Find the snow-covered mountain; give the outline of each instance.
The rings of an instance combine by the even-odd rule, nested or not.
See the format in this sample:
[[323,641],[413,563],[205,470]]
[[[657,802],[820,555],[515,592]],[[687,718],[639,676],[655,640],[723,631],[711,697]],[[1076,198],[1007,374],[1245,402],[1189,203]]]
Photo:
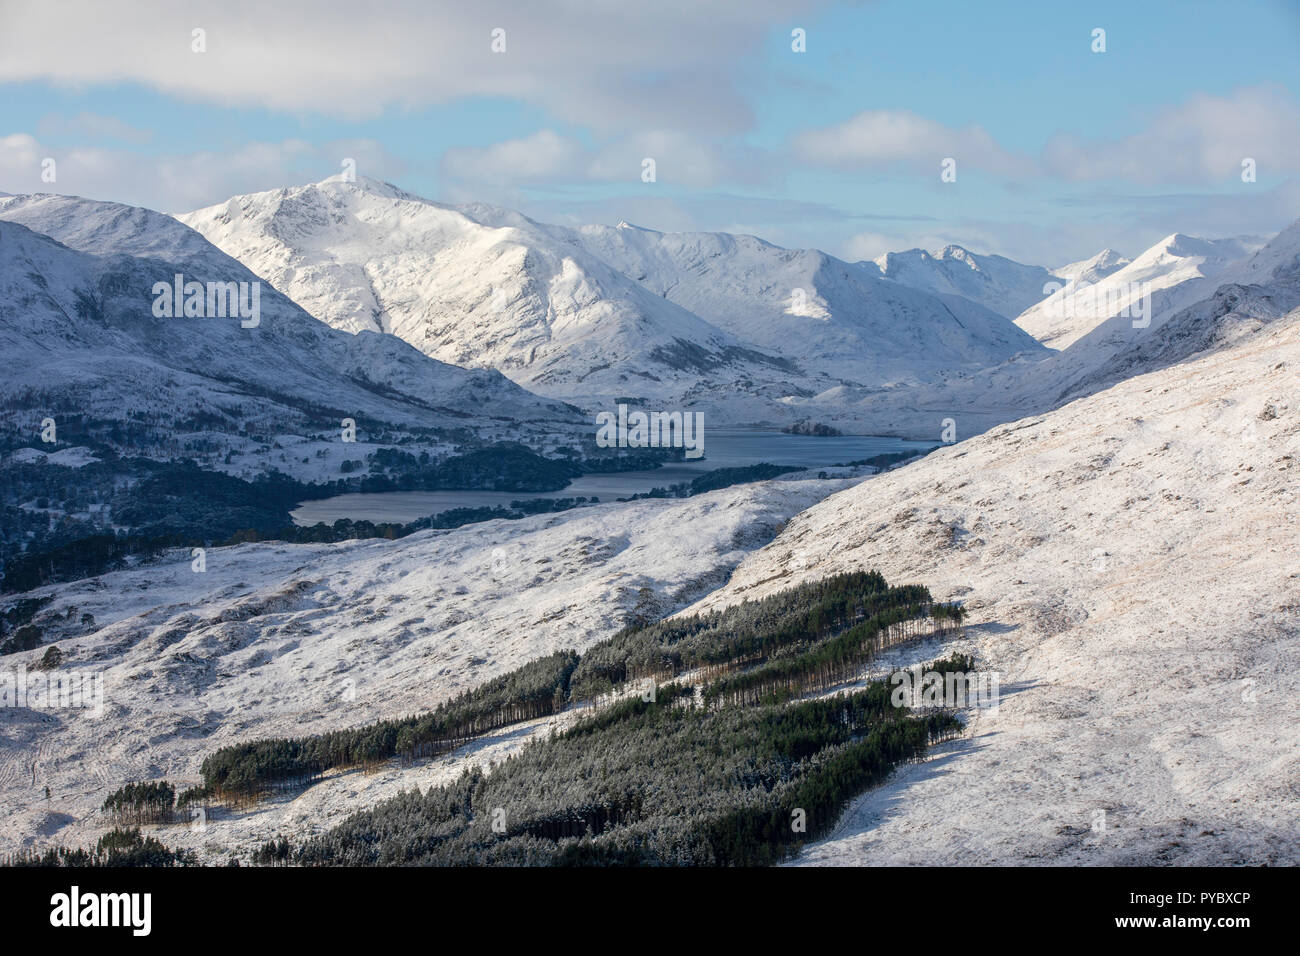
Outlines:
[[[192,574],[187,553],[25,595],[52,599],[32,619],[64,654],[63,670],[104,676],[107,719],[34,720],[21,708],[3,708],[0,847],[91,844],[109,825],[98,807],[126,779],[196,783],[202,756],[225,744],[275,735],[302,735],[411,714],[555,649],[587,646],[617,631],[642,603],[665,612],[723,607],[843,570],[878,569],[891,579],[925,581],[938,599],[964,602],[969,632],[950,647],[905,646],[881,668],[923,662],[956,647],[1002,677],[998,712],[967,712],[968,731],[858,799],[830,838],[805,848],[801,862],[1294,863],[1297,859],[1293,674],[1300,565],[1295,539],[1296,368],[1300,366],[1300,222],[1208,283],[1208,293],[1141,328],[1116,316],[1061,353],[1021,352],[994,370],[953,370],[947,379],[888,389],[843,385],[815,399],[893,428],[889,413],[957,422],[961,443],[869,480],[792,477],[684,498],[615,503],[450,531],[327,545],[248,544],[210,549],[206,574]],[[489,416],[555,424],[568,412],[490,373],[446,367],[387,334],[330,329],[266,284],[256,328],[232,318],[157,318],[151,288],[178,272],[195,281],[257,281],[257,277],[181,224],[145,210],[54,196],[0,200],[0,365],[7,428],[27,429],[46,412],[127,427],[159,421],[182,443],[307,439],[345,414],[421,439],[431,422],[492,433],[517,427]],[[575,263],[628,294],[688,296],[695,305],[667,304],[693,319],[728,302],[705,291],[726,281],[769,335],[785,320],[759,309],[764,269],[783,283],[802,276],[832,335],[851,336],[830,305],[863,290],[893,304],[940,301],[862,270],[736,237],[695,240],[642,231],[506,225],[501,210],[436,208],[472,248],[491,231],[536,229],[546,250],[570,242]],[[294,798],[223,810],[218,832],[173,826],[165,837],[218,863],[280,834],[298,838],[412,786],[425,788],[509,754],[573,720],[572,712],[509,727],[433,760],[330,775]],[[358,273],[375,289],[382,258],[339,284],[361,296]],[[1005,424],[969,439],[982,408]],[[301,209],[278,226],[324,229]],[[9,658],[34,671],[43,647]],[[524,242],[525,261],[545,258]]]
[[1110,249],[1106,248],[1090,258],[1070,263],[1053,270],[1053,274],[1066,283],[1080,284],[1084,282],[1094,283],[1129,264],[1132,260]]
[[398,336],[429,355],[456,364],[497,369],[533,391],[597,407],[622,397],[688,404],[717,399],[719,390],[752,407],[805,391],[820,375],[806,376],[788,360],[761,351],[644,288],[578,245],[561,242],[527,218],[492,209],[492,221],[481,221],[488,207],[457,208],[426,201],[374,180],[333,178],[322,183],[243,196],[179,217],[319,317],[339,329],[383,331]]
[[[880,431],[916,438],[939,439],[946,419],[953,419],[960,439],[1023,416],[1042,413],[1135,375],[1163,368],[1234,339],[1240,329],[1276,319],[1300,303],[1300,228],[1293,224],[1251,256],[1219,269],[1213,278],[1194,276],[1154,290],[1118,280],[1109,286],[1132,307],[1135,297],[1150,294],[1149,316],[1116,315],[1102,321],[1067,348],[1040,360],[1014,359],[999,366],[969,372],[958,370],[941,382],[886,389],[861,390],[844,387],[793,404],[801,414],[849,430],[871,423]],[[1199,264],[1177,265],[1182,256],[1170,255],[1170,246],[1177,250],[1226,248],[1232,256],[1241,240],[1204,241],[1179,237],[1175,243],[1162,243],[1099,283],[1105,285],[1136,266],[1129,276],[1154,275],[1153,286],[1172,273],[1191,274]],[[1163,274],[1158,265],[1172,261],[1173,268]]]
[[1042,267],[1022,264],[998,255],[978,255],[951,243],[936,254],[920,249],[885,254],[868,263],[876,268],[881,276],[907,286],[939,294],[960,296],[1011,319],[1045,298],[1050,292],[1052,283],[1061,283],[1059,276]]
[[[236,471],[245,452],[250,462],[300,475],[330,463],[301,462],[314,434],[326,433],[337,439],[342,418],[354,418],[362,442],[367,434],[388,427],[418,438],[431,450],[447,450],[464,441],[522,438],[537,444],[586,429],[573,408],[532,395],[494,371],[461,369],[432,359],[394,337],[370,332],[355,337],[326,326],[176,219],[140,208],[60,196],[38,195],[0,198],[0,329],[6,426],[19,435],[36,435],[43,417],[85,422],[101,439],[128,423],[159,432],[131,451],[151,457],[179,457],[199,449],[215,460],[229,451]],[[158,317],[154,284],[172,284],[179,273],[187,283],[248,283],[247,305],[258,282],[257,325],[238,317]],[[266,457],[264,445],[278,442],[293,452]],[[337,440],[325,445],[343,455]]]
[[663,233],[622,223],[616,227],[593,225],[574,230],[548,227],[559,238],[580,243],[658,295],[670,299],[733,334],[798,361],[804,368],[825,370],[841,381],[866,386],[931,379],[953,368],[976,368],[996,364],[1019,352],[1037,352],[1039,346],[996,312],[945,290],[934,294],[882,279],[872,263],[847,263],[817,250],[786,250],[754,237],[721,233]]
[[1153,308],[1149,328],[1156,327],[1173,312],[1208,295],[1213,289],[1210,281],[1236,263],[1244,261],[1264,243],[1242,238],[1206,240],[1175,233],[1159,241],[1131,262],[1105,249],[1092,259],[1069,265],[1061,272],[1062,286],[1052,295],[1030,307],[1015,318],[1016,324],[1047,346],[1058,349],[1065,349],[1114,316],[1129,319],[1136,303],[1140,310],[1142,297],[1150,295]]
[[[1180,361],[1213,343],[1218,320],[1229,314],[1268,314],[1270,319],[1285,314],[1295,277],[1292,273],[1297,231],[1291,226],[1266,244],[1244,239],[1200,240],[1174,234],[1091,288],[1101,291],[1089,297],[1087,288],[1073,294],[1082,308],[1110,300],[1109,308],[1097,310],[1114,312],[1118,302],[1124,306],[1061,351],[1026,372],[1016,389],[1026,410],[1037,400],[1037,409],[1049,408],[1137,374]],[[1238,313],[1218,299],[1218,290],[1234,284],[1253,288],[1227,297],[1242,307]],[[1164,327],[1177,319],[1178,323],[1166,334]],[[1262,299],[1260,309],[1250,303]]]
[[663,234],[628,226],[570,229],[537,223],[515,212],[479,204],[454,207],[427,201],[368,179],[344,182],[337,177],[317,184],[244,196],[179,217],[335,328],[387,330],[445,362],[497,368],[531,390],[591,407],[623,396],[714,406],[732,421],[788,419],[782,398],[815,394],[844,381],[864,385],[928,379],[942,369],[988,365],[1038,345],[1010,322],[966,300],[908,289],[819,252],[782,250],[756,239],[718,234]]
[[[1147,333],[1128,338],[1119,349],[1110,348],[1113,342],[1124,339],[1122,329],[1108,328],[1119,321],[1112,320],[1045,365],[1057,369],[1058,380],[1068,368],[1068,386],[1059,397],[1064,400],[1089,393],[1151,370],[1166,367],[1199,353],[1219,349],[1249,335],[1300,305],[1300,220],[1278,234],[1251,257],[1229,266],[1207,282],[1214,288],[1212,295],[1163,316]],[[1086,375],[1073,374],[1079,368],[1087,369]]]

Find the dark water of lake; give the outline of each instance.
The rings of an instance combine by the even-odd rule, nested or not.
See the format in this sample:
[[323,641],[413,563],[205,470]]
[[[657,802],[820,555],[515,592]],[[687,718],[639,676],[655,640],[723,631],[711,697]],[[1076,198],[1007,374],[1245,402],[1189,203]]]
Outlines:
[[937,443],[876,436],[845,436],[823,437],[786,434],[775,430],[710,430],[705,445],[706,457],[693,461],[672,463],[657,469],[610,474],[595,474],[578,477],[563,490],[551,492],[433,491],[387,492],[346,494],[304,503],[291,514],[296,524],[332,523],[341,518],[379,522],[406,522],[454,508],[463,507],[509,506],[511,501],[531,498],[596,497],[605,502],[686,481],[716,468],[744,466],[765,462],[814,468],[859,460],[882,454],[933,448]]

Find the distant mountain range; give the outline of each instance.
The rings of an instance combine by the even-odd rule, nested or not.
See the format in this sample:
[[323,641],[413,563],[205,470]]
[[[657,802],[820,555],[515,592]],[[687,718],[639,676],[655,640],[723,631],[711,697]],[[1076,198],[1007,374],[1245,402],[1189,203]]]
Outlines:
[[[973,372],[958,371],[941,382],[883,389],[840,389],[797,404],[805,415],[846,430],[869,423],[881,433],[939,439],[945,419],[953,419],[959,440],[997,425],[1050,410],[1136,375],[1166,367],[1233,337],[1240,328],[1274,320],[1300,304],[1300,224],[1294,224],[1251,254],[1258,243],[1249,239],[1203,240],[1174,234],[1125,265],[1117,266],[1090,288],[1068,287],[1057,293],[1063,314],[1075,323],[1070,346],[1037,359],[1022,357]],[[1026,312],[1017,322],[1033,322],[1045,303]]]
[[623,397],[663,404],[710,407],[722,422],[790,422],[786,401],[843,385],[862,387],[931,380],[955,368],[977,369],[1021,353],[1042,354],[1041,346],[1002,315],[970,299],[916,288],[887,279],[874,263],[848,263],[814,250],[786,250],[746,235],[660,233],[627,225],[573,229],[539,223],[512,211],[479,204],[452,207],[432,202],[371,179],[333,180],[250,195],[178,217],[318,317],[339,329],[390,331],[435,358],[461,365],[496,368],[530,390],[591,408]]
[[[1109,250],[1053,270],[949,246],[934,255],[917,249],[856,263],[726,233],[663,233],[630,225],[569,227],[544,224],[496,206],[437,204],[375,180],[334,180],[244,196],[176,218],[120,204],[49,195],[0,197],[0,280],[6,411],[12,434],[26,435],[55,409],[131,449],[133,430],[166,426],[170,437],[156,454],[195,456],[237,474],[274,467],[306,479],[334,477],[348,449],[333,440],[344,417],[358,421],[361,442],[416,442],[434,455],[515,439],[542,453],[591,443],[591,412],[622,402],[708,410],[710,425],[822,423],[853,432],[935,437],[942,418],[961,413],[965,434],[1048,407],[1123,373],[1170,318],[1245,275],[1259,241],[1169,236],[1131,261]],[[261,324],[245,329],[237,318],[161,319],[151,312],[153,286],[178,276],[203,283],[261,283]],[[1127,312],[1146,297],[1150,320],[1136,324]]]

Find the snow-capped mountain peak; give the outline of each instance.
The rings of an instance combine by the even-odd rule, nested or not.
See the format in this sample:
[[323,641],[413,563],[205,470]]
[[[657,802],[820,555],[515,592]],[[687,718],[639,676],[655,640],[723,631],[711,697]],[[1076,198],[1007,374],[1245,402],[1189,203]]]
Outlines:
[[934,254],[920,248],[884,254],[862,265],[897,283],[937,294],[961,296],[1010,319],[1045,297],[1044,287],[1057,278],[1044,268],[1022,264],[1001,256],[976,254],[959,245],[948,244]]
[[1300,271],[1300,218],[1282,231],[1254,254],[1249,260],[1234,267],[1225,277],[1241,283],[1266,281],[1284,275],[1288,276]]
[[1092,283],[1128,265],[1131,260],[1109,248],[1105,248],[1090,258],[1070,263],[1052,271],[1068,284]]
[[1105,249],[1099,255],[1061,270],[1067,282],[1053,294],[1016,317],[1016,324],[1046,345],[1059,349],[1067,348],[1116,316],[1126,318],[1135,301],[1151,299],[1154,308],[1146,327],[1156,327],[1172,313],[1210,294],[1214,290],[1207,285],[1232,266],[1245,260],[1264,244],[1252,238],[1204,239],[1175,232],[1161,239],[1129,262]]
[[419,201],[418,197],[386,181],[355,173],[339,173],[324,179],[314,184],[317,189],[339,188],[386,198]]
[[338,329],[390,331],[436,358],[460,365],[497,368],[531,390],[589,406],[628,396],[661,402],[727,404],[724,421],[786,421],[788,396],[814,394],[846,381],[864,384],[921,380],[951,368],[997,362],[1038,345],[999,315],[954,295],[910,289],[815,250],[785,250],[753,237],[715,233],[665,234],[628,223],[570,229],[536,222],[516,212],[482,204],[448,206],[379,187],[334,181],[244,196],[179,218]]
[[358,184],[335,181],[239,197],[181,218],[330,324],[348,331],[376,330],[394,334],[435,358],[463,366],[495,368],[534,391],[589,405],[604,405],[621,396],[676,403],[688,401],[701,375],[708,374],[715,384],[765,392],[773,400],[809,386],[792,364],[741,341],[637,283],[575,242],[513,211],[477,204],[451,207],[366,182]]

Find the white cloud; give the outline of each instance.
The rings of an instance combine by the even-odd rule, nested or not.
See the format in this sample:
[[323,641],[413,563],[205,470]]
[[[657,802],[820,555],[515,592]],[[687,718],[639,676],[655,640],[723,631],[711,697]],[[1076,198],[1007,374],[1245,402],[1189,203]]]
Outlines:
[[1251,87],[1223,96],[1197,95],[1154,116],[1142,130],[1124,137],[1088,138],[1060,131],[1049,138],[1039,157],[1022,156],[1003,148],[979,125],[956,129],[906,111],[867,110],[829,128],[804,130],[792,139],[792,152],[809,164],[854,169],[906,164],[936,178],[941,158],[954,157],[959,167],[977,168],[1012,180],[1053,176],[1069,181],[1123,181],[1138,184],[1203,184],[1239,182],[1243,158],[1255,159],[1259,177],[1300,173],[1300,106],[1285,90],[1275,87]]
[[115,140],[136,144],[146,143],[154,137],[152,131],[137,128],[116,117],[87,112],[83,112],[71,117],[60,114],[50,114],[42,118],[37,127],[37,133],[42,136],[74,136],[85,139],[98,140]]
[[907,111],[867,110],[835,126],[804,131],[795,137],[792,150],[799,159],[812,164],[849,168],[886,166],[905,164],[930,171],[937,179],[943,159],[956,158],[958,171],[967,167],[1008,175],[1024,175],[1032,170],[1032,162],[1002,149],[986,131],[976,125],[956,129]]
[[667,130],[648,130],[606,145],[594,156],[590,169],[591,179],[612,182],[640,182],[643,159],[655,160],[657,182],[690,187],[712,187],[724,182],[751,183],[765,179],[773,170],[776,159],[761,155],[758,151],[707,140],[680,132]]
[[[693,0],[658,0],[654,2],[535,0],[525,4],[506,0],[383,0],[379,2],[282,0],[272,3],[206,0],[183,4],[153,0],[111,5],[97,0],[6,0],[0,42],[0,81],[46,80],[69,86],[135,82],[194,101],[356,117],[374,116],[391,106],[423,106],[469,97],[508,97],[538,105],[560,119],[604,129],[679,127],[722,133],[747,128],[753,117],[736,79],[739,68],[757,56],[771,26],[826,5],[825,0],[752,0],[706,4]],[[191,35],[196,28],[205,30],[206,52],[193,53]],[[492,30],[505,29],[505,53],[492,52]]]
[[446,150],[442,155],[441,174],[452,183],[524,184],[538,182],[570,182],[585,178],[584,171],[591,160],[579,142],[550,130],[541,130],[528,136],[498,143],[485,147],[462,147]]
[[1199,94],[1180,105],[1156,116],[1145,129],[1129,136],[1105,140],[1085,140],[1065,132],[1051,137],[1044,151],[1044,163],[1048,171],[1074,181],[1115,179],[1137,183],[1172,184],[1240,182],[1242,159],[1255,158],[1260,178],[1300,171],[1300,105],[1284,90],[1272,87],[1250,87],[1222,97]]
[[[403,167],[378,144],[368,140],[339,141],[319,146],[291,138],[278,143],[250,143],[230,152],[200,151],[181,154],[146,155],[98,146],[80,146],[65,150],[51,148],[27,132],[0,137],[0,182],[9,193],[55,192],[150,207],[165,212],[181,212],[215,203],[233,195],[323,179],[340,171],[343,157],[355,158],[359,172],[378,178],[395,178]],[[42,162],[47,158],[55,160],[55,182],[42,181]]]
[[780,158],[763,156],[753,150],[671,130],[650,130],[615,138],[593,148],[550,130],[542,130],[527,136],[482,147],[462,147],[444,151],[440,168],[444,191],[457,198],[519,201],[517,187],[541,184],[559,186],[593,183],[621,183],[640,187],[644,159],[654,159],[656,183],[693,188],[714,187],[724,182],[753,183],[772,174],[781,163]]

